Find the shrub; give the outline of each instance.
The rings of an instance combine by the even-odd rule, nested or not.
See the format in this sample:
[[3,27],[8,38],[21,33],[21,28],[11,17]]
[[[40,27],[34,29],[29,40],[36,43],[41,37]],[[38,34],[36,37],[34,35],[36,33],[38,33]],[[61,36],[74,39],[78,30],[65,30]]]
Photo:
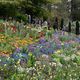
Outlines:
[[64,29],[63,28],[64,23],[64,19],[62,17],[60,25],[60,30]]
[[18,13],[16,16],[16,20],[21,21],[21,20],[25,22],[25,23],[28,22],[28,16],[24,15],[25,14]]
[[0,16],[3,16],[4,18],[9,17],[14,17],[16,14],[18,10],[17,9],[18,6],[14,4],[8,3],[0,3]]

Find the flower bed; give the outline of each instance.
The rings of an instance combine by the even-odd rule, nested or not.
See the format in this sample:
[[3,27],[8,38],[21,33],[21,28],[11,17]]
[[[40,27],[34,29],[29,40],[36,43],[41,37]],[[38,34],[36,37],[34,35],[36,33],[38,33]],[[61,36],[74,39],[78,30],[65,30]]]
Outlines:
[[25,24],[26,27],[24,27],[19,31],[17,27],[15,32],[9,28],[11,28],[10,24],[7,29],[6,27],[6,31],[0,33],[0,79],[3,80],[72,80],[79,80],[80,76],[80,44],[80,36],[76,36],[76,35],[61,31],[54,32],[56,31],[53,30],[49,31],[45,29],[42,29],[38,31],[38,29],[34,28],[35,29],[31,29],[31,27],[27,27]]

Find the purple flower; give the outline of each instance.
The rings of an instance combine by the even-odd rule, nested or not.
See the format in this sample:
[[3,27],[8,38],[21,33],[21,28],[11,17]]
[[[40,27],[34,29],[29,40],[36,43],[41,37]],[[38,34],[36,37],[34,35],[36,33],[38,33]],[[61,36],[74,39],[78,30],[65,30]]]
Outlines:
[[61,49],[62,45],[61,47],[61,44],[57,44],[56,47],[57,45],[57,49]]
[[47,41],[43,38],[42,37],[39,41],[40,44],[42,44],[46,42]]
[[54,35],[58,35],[58,32],[54,32]]
[[35,46],[31,45],[30,45],[28,49],[29,51],[34,52]]
[[65,33],[66,32],[62,31],[62,35],[65,35]]
[[41,48],[40,51],[43,53],[45,53],[45,48]]
[[46,54],[50,54],[54,53],[54,49],[51,47],[44,47],[40,49],[41,53]]
[[15,52],[18,53],[21,51],[20,47],[19,49],[18,47]]

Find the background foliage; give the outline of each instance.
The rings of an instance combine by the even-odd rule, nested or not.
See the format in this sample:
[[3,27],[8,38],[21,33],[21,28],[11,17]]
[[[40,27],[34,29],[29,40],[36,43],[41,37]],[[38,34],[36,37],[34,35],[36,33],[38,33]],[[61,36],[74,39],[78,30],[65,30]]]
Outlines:
[[0,16],[3,17],[1,16],[6,17],[11,17],[15,18],[13,17],[17,16],[18,13],[25,14],[29,14],[33,16],[34,17],[41,17],[45,18],[44,17],[48,18],[48,17],[50,18],[55,16],[68,18],[70,19],[72,18],[74,20],[78,20],[76,19],[80,20],[79,13],[80,15],[80,7],[79,9],[80,5],[79,6],[80,1],[78,0],[1,0],[0,3]]

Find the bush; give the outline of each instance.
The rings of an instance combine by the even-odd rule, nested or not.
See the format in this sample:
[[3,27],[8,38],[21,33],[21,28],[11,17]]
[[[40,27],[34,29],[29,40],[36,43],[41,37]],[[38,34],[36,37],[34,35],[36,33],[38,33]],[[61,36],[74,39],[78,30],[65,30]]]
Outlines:
[[25,22],[25,23],[28,22],[28,16],[25,15],[21,13],[18,13],[16,16],[16,20],[21,21],[21,20]]
[[14,17],[16,14],[18,10],[17,9],[17,5],[8,3],[0,3],[0,16],[7,17]]

